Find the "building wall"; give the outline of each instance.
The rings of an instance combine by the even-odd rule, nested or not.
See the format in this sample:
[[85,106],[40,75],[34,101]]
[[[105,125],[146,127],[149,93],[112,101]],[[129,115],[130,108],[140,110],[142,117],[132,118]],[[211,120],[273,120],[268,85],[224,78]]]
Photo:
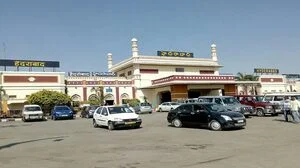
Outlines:
[[64,72],[37,72],[17,71],[0,71],[1,79],[1,85],[6,92],[9,97],[7,102],[10,110],[20,110],[29,95],[44,89],[56,91],[64,93],[65,91]]
[[[215,67],[211,67],[191,66],[193,67],[187,66],[162,66],[144,65],[140,65],[139,68],[141,70],[148,70],[150,71],[148,72],[140,72],[140,79],[141,85],[136,87],[145,87],[150,86],[152,85],[151,81],[155,79],[157,79],[170,76],[172,75],[217,75],[218,73],[217,69],[213,68]],[[184,72],[176,72],[175,68],[184,68]],[[150,70],[158,70],[157,74],[153,71],[152,73]],[[212,72],[215,74],[208,74],[210,70]],[[199,72],[202,71],[202,73]]]

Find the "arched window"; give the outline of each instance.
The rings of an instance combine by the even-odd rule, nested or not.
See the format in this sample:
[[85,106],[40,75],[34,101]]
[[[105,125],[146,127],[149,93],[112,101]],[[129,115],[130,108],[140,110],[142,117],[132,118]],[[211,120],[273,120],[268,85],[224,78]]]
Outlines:
[[81,96],[77,95],[79,94],[75,94],[71,97],[72,101],[81,101]]
[[97,100],[98,98],[96,94],[91,94],[88,99],[89,101],[93,100]]

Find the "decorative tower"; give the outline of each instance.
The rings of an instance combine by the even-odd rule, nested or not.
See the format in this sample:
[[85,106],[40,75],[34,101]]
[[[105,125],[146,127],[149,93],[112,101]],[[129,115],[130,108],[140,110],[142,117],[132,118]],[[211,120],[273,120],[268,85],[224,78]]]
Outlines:
[[218,61],[217,53],[216,46],[217,45],[213,44],[211,46],[211,56],[213,61]]
[[112,53],[108,53],[107,55],[108,61],[108,72],[111,72],[111,70],[110,70],[112,66]]
[[136,38],[132,38],[131,43],[132,41],[132,57],[138,57],[138,50],[137,39]]

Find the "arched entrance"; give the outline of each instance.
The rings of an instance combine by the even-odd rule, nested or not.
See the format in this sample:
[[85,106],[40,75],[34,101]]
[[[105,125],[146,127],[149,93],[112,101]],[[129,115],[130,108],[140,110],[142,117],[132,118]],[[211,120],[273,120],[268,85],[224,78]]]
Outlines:
[[104,99],[105,101],[105,105],[114,105],[114,96],[112,94],[109,94],[105,95]]
[[162,91],[164,92],[159,92],[159,96],[160,100],[159,104],[163,103],[164,102],[171,102],[171,92],[169,91]]
[[122,104],[125,104],[125,100],[128,99],[129,99],[129,95],[127,93],[123,93],[121,96],[121,100]]

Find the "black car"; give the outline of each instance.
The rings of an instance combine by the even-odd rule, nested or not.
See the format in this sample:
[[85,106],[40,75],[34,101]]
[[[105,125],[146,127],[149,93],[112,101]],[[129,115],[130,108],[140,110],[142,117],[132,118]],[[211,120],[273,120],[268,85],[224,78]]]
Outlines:
[[212,103],[191,103],[189,104],[183,104],[168,113],[167,119],[169,123],[176,127],[181,127],[184,125],[191,125],[198,126],[207,127],[213,130],[220,130],[228,128],[241,128],[246,126],[246,120],[244,115],[240,113],[236,112],[229,111],[221,105]]
[[81,113],[81,117],[84,118],[92,118],[95,110],[100,106],[98,105],[91,105],[93,106],[88,106],[84,107]]

